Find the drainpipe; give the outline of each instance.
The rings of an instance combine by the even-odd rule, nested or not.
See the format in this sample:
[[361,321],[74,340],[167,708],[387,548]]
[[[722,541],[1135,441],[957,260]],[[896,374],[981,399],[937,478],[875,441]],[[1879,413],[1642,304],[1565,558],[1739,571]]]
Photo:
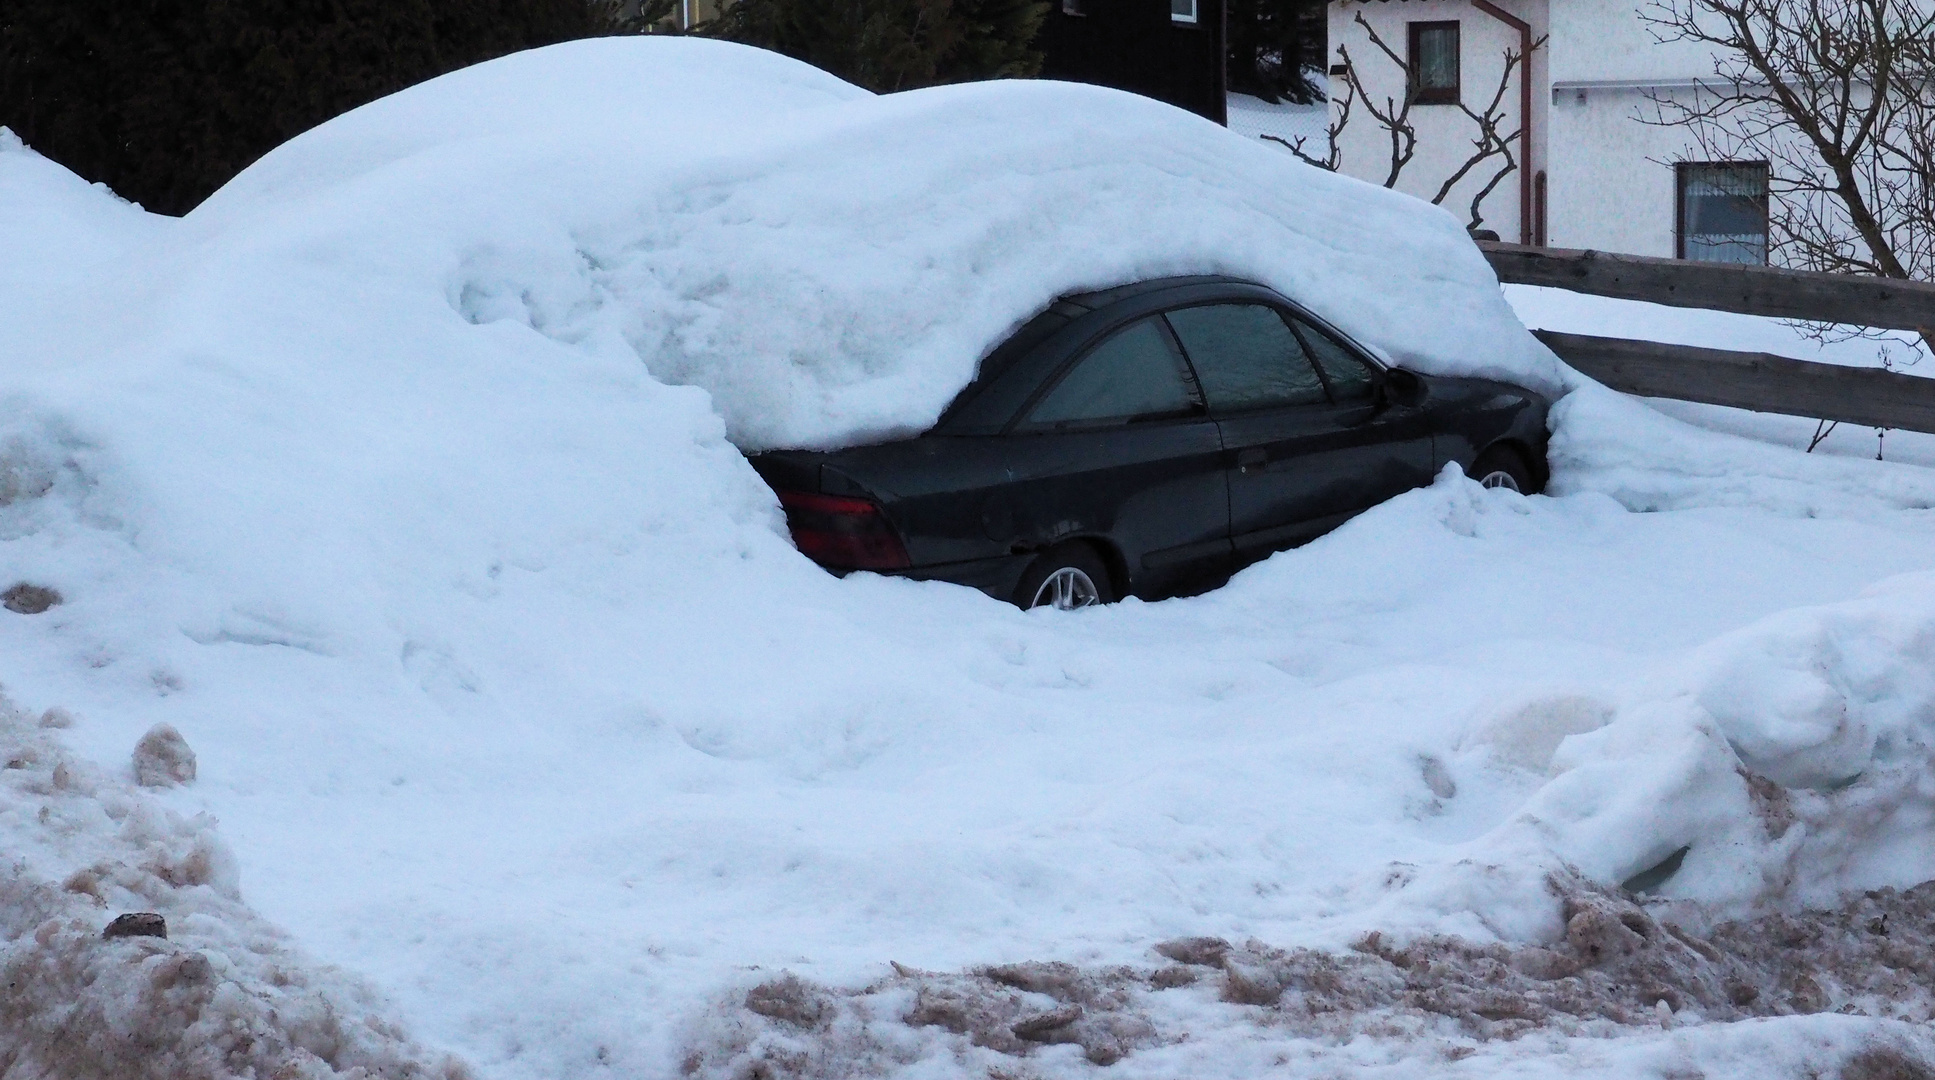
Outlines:
[[1486,0],[1472,0],[1474,7],[1519,31],[1521,47],[1521,90],[1520,97],[1521,119],[1519,172],[1520,176],[1521,244],[1530,245],[1534,242],[1533,223],[1532,112],[1533,97],[1530,70],[1533,40],[1531,25]]

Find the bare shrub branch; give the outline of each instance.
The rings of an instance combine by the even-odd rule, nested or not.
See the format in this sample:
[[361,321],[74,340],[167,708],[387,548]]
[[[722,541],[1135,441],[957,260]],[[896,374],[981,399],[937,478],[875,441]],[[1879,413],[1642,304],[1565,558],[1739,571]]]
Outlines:
[[1341,101],[1337,118],[1327,125],[1327,136],[1328,152],[1323,159],[1316,158],[1305,152],[1306,136],[1297,136],[1294,141],[1264,133],[1260,138],[1285,146],[1293,154],[1307,164],[1330,171],[1336,171],[1340,163],[1339,136],[1349,121],[1356,92],[1347,85],[1345,95]]
[[1935,207],[1930,178],[1935,175],[1935,7],[1926,0],[1654,0],[1640,15],[1658,40],[1702,43],[1714,52],[1713,76],[1688,93],[1653,92],[1643,122],[1686,129],[1696,153],[1708,160],[1766,160],[1770,166],[1769,250],[1774,261],[1794,268],[1926,280],[1935,277]]
[[[1416,96],[1407,61],[1390,46],[1359,11],[1354,18],[1377,51],[1404,77],[1405,92],[1402,100],[1385,95],[1381,109],[1345,44],[1336,49],[1346,84],[1339,115],[1329,128],[1331,151],[1322,162],[1304,153],[1301,146],[1278,139],[1307,163],[1335,170],[1341,163],[1341,135],[1348,125],[1353,104],[1362,100],[1364,111],[1388,137],[1390,157],[1383,187],[1394,187],[1415,156],[1418,138],[1411,111]],[[1487,162],[1498,159],[1501,163],[1470,201],[1468,229],[1476,230],[1484,222],[1481,206],[1505,178],[1521,167],[1510,146],[1522,133],[1517,129],[1502,133],[1506,94],[1514,74],[1522,69],[1527,57],[1508,47],[1504,52],[1504,65],[1496,87],[1481,111],[1460,100],[1454,106],[1475,126],[1471,154],[1444,178],[1430,202],[1441,206],[1455,187]],[[1547,46],[1543,36],[1531,45],[1533,50]]]

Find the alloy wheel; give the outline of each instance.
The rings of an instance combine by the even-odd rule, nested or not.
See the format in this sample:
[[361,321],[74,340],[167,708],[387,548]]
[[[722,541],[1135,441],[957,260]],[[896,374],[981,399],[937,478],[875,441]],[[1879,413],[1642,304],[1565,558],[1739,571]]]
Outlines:
[[1031,607],[1050,606],[1059,610],[1069,610],[1096,605],[1100,602],[1100,593],[1094,582],[1086,572],[1074,567],[1061,567],[1044,580],[1034,596]]
[[1522,493],[1517,479],[1507,470],[1498,469],[1487,473],[1479,481],[1482,487],[1489,489],[1502,488],[1518,493]]

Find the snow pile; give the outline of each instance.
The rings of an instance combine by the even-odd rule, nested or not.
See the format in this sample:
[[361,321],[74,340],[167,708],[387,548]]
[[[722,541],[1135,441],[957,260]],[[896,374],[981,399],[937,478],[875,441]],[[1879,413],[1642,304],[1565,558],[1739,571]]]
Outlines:
[[[1195,937],[1157,943],[1152,962],[1092,969],[1061,962],[1015,962],[952,975],[902,967],[863,988],[817,986],[788,972],[724,997],[694,1025],[683,1072],[701,1077],[853,1077],[913,1074],[944,1062],[1007,1075],[1064,1047],[1095,1066],[1125,1063],[1124,1076],[1199,1072],[1232,1050],[1230,1030],[1247,1028],[1292,1053],[1338,1058],[1354,1040],[1410,1043],[1404,1074],[1431,1075],[1455,1061],[1470,1075],[1485,1075],[1513,1057],[1514,1044],[1584,1036],[1600,1043],[1599,1057],[1632,1067],[1658,1032],[1678,1032],[1666,1073],[1696,1065],[1727,1038],[1716,1022],[1761,1020],[1762,1064],[1774,1075],[1929,1076],[1935,1001],[1927,981],[1935,966],[1935,886],[1870,892],[1837,909],[1687,927],[1577,879],[1552,881],[1549,890],[1564,902],[1566,934],[1549,945],[1484,944],[1430,935],[1398,944],[1373,931],[1342,953]],[[1767,1051],[1795,1036],[1812,1051],[1791,1073]]]
[[[271,243],[278,272],[289,255],[350,248],[410,291],[441,284],[450,306],[471,323],[517,323],[584,351],[635,353],[661,382],[704,386],[739,446],[825,444],[929,426],[992,345],[1059,294],[1169,274],[1224,273],[1265,281],[1394,356],[1428,370],[1494,372],[1557,387],[1561,376],[1549,353],[1522,332],[1480,255],[1450,216],[1399,195],[1298,165],[1196,117],[1134,95],[1070,84],[1001,81],[877,97],[779,57],[706,41],[601,40],[537,50],[433,80],[329,122],[265,156],[189,216],[193,228],[229,234],[228,247]],[[1396,265],[1418,274],[1405,291],[1377,287]]]
[[[37,720],[0,694],[0,824],[8,838],[8,863],[0,880],[0,1038],[8,1080],[170,1080],[222,1076],[272,1076],[289,1080],[380,1077],[384,1080],[467,1080],[470,1070],[454,1058],[425,1051],[384,1016],[388,1008],[356,979],[312,962],[239,900],[236,863],[206,814],[184,819],[119,777],[68,755],[54,731],[75,721],[64,709],[48,709]],[[158,913],[165,921],[165,936],[102,936],[113,911]]]
[[[1557,491],[1572,493],[1589,490],[1608,494],[1630,509],[1646,512],[1723,505],[1763,507],[1778,513],[1836,517],[1935,509],[1935,484],[1926,468],[1880,468],[1868,454],[1861,458],[1769,451],[1765,444],[1717,435],[1670,420],[1624,397],[1593,386],[1565,397],[1555,408],[1549,459],[1560,476]],[[1813,422],[1794,420],[1810,430]]]
[[1566,930],[1559,912],[1500,902],[1529,893],[1542,878],[1577,876],[1736,910],[1784,904],[1832,905],[1844,890],[1935,879],[1935,858],[1925,841],[1928,822],[1935,819],[1935,588],[1935,575],[1917,574],[1883,581],[1846,603],[1784,612],[1715,640],[1629,689],[1626,701],[1597,700],[1589,694],[1552,694],[1477,720],[1461,739],[1461,749],[1487,752],[1503,765],[1551,776],[1513,814],[1455,859],[1427,870],[1392,899],[1391,904],[1465,902],[1489,932],[1510,940],[1551,940]]
[[[1497,1045],[1557,1037],[1608,1040],[1602,1055],[1630,1063],[1646,1031],[1684,1030],[1671,1064],[1684,1068],[1725,1037],[1705,1027],[1758,1018],[1791,1018],[1759,1035],[1768,1049],[1799,1037],[1826,1055],[1771,1075],[1817,1075],[1845,1057],[1844,1075],[1928,1075],[1935,1018],[1935,860],[1926,841],[1935,792],[1935,573],[1889,578],[1848,603],[1785,611],[1704,645],[1637,681],[1625,702],[1558,692],[1473,719],[1448,756],[1474,786],[1496,769],[1538,777],[1530,796],[1493,829],[1425,864],[1390,867],[1387,898],[1342,920],[1349,927],[1403,926],[1403,932],[1361,931],[1345,951],[1198,937],[1153,944],[1159,962],[1098,967],[1026,960],[949,974],[903,967],[857,988],[814,985],[788,973],[725,997],[693,1023],[685,1067],[696,1076],[893,1076],[940,1060],[998,1073],[1060,1045],[1101,1066],[1138,1058],[1128,1075],[1199,1069],[1225,1052],[1232,1031],[1261,1026],[1272,1040],[1328,1055],[1357,1037],[1406,1043],[1406,1059],[1472,1059],[1473,1076],[1527,1053]],[[1476,537],[1496,510],[1524,503],[1449,473],[1435,490],[1450,532]],[[1444,761],[1425,758],[1421,776],[1437,814],[1462,794]],[[1823,1013],[1876,1020],[1829,1033],[1801,1018]],[[1468,934],[1418,932],[1432,920]],[[1904,892],[1885,881],[1923,882]]]
[[[1478,256],[1448,217],[1119,93],[1049,84],[971,86],[875,98],[790,62],[713,42],[586,41],[481,65],[359,110],[276,150],[186,220],[154,219],[11,143],[0,156],[0,590],[45,599],[0,610],[0,672],[24,699],[66,702],[84,716],[20,770],[3,838],[27,858],[6,949],[62,987],[101,986],[99,1017],[242,1024],[265,1054],[313,1053],[329,1068],[445,1068],[394,1033],[345,977],[305,964],[248,910],[300,932],[303,952],[367,975],[420,1035],[505,1078],[739,1070],[1081,1073],[1235,1076],[1393,1066],[1393,1075],[1755,1070],[1771,1077],[1834,1069],[1876,1040],[1912,1057],[1923,1045],[1873,1017],[1796,1016],[1709,993],[1732,973],[1785,986],[1759,954],[1687,967],[1671,986],[1715,1021],[1666,1031],[1621,979],[1580,970],[1526,1032],[1472,1026],[1479,975],[1537,948],[1578,960],[1565,903],[1627,885],[1698,908],[1674,925],[1698,927],[1926,878],[1928,586],[1935,480],[1912,467],[1814,458],[1693,430],[1587,386],[1556,412],[1554,498],[1486,492],[1453,472],[1195,600],[1029,615],[954,586],[820,572],[790,548],[774,500],[735,447],[857,439],[925,424],[969,375],[981,351],[1058,292],[1160,273],[1224,271],[1263,279],[1410,363],[1556,384],[1564,374],[1515,322]],[[93,772],[94,794],[53,794],[57,761],[124,761],[144,739],[141,792]],[[97,939],[118,910],[167,914],[169,943]],[[1295,1012],[1329,971],[1351,1020],[1327,1026]],[[1160,943],[1229,942],[1218,961],[1156,960]],[[1436,983],[1394,959],[1414,942],[1447,958]],[[151,993],[126,980],[149,961],[194,975]],[[57,885],[98,864],[102,904]],[[58,1021],[33,997],[17,1030]],[[221,816],[230,861],[199,813]]]

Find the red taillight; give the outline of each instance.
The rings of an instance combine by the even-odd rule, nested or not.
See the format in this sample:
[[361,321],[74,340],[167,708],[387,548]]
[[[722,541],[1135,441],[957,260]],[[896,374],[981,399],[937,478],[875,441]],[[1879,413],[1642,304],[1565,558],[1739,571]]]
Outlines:
[[890,570],[907,568],[912,564],[902,543],[878,505],[867,499],[785,491],[778,493],[796,548],[810,559],[830,568],[854,570]]

